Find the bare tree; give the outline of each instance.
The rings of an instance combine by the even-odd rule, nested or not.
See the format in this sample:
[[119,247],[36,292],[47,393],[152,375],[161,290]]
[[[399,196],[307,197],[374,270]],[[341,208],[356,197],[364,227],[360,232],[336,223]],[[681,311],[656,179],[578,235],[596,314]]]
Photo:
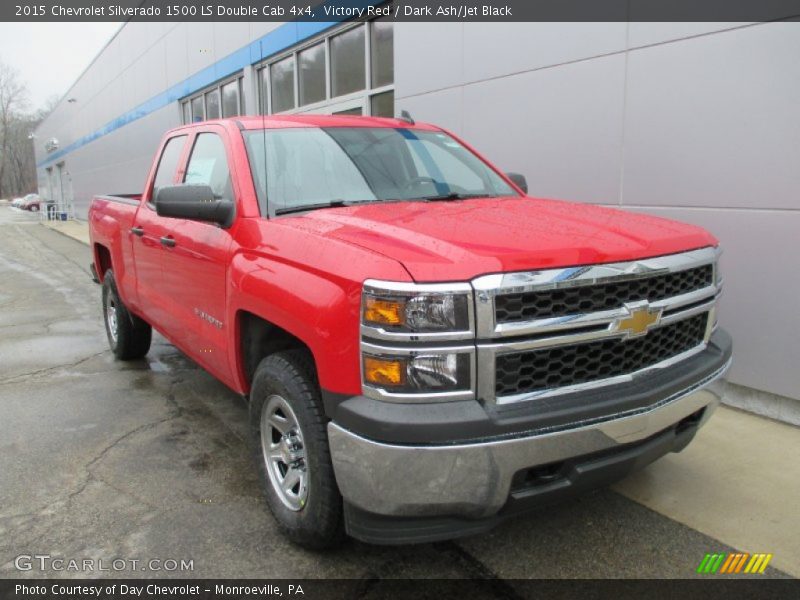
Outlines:
[[[34,122],[34,118],[24,112],[28,105],[28,91],[16,70],[0,61],[0,198],[7,192],[20,193],[35,187],[35,167],[32,156],[33,152],[31,143],[27,135],[33,129],[23,130]],[[33,166],[33,172],[29,169]]]

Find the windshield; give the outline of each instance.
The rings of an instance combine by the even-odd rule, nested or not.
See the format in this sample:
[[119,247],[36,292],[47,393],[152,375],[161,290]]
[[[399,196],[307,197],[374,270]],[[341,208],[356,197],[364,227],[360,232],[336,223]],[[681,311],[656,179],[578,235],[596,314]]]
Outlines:
[[396,128],[333,127],[329,128],[296,128],[255,130],[243,132],[262,214],[280,214],[322,207],[391,200],[427,200],[518,195],[497,173],[450,136],[442,132]]

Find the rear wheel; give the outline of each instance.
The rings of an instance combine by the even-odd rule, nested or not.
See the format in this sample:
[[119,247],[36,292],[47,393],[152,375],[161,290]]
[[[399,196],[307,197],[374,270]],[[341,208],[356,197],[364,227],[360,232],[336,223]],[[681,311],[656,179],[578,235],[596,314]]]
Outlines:
[[314,549],[330,548],[343,540],[342,500],[335,482],[327,438],[327,424],[321,409],[321,401],[312,361],[307,352],[298,350],[275,353],[261,361],[254,376],[250,402],[250,416],[253,450],[268,505],[284,535],[298,545]]
[[128,360],[140,358],[147,354],[151,345],[152,329],[150,325],[138,317],[130,313],[121,300],[117,290],[113,272],[109,270],[104,274],[102,290],[102,301],[106,331],[110,347],[115,356],[121,360]]

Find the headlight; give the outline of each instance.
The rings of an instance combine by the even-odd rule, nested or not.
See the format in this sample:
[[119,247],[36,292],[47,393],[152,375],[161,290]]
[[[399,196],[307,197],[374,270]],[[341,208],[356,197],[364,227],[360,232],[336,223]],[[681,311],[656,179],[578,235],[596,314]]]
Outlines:
[[391,354],[391,349],[371,348],[363,353],[362,358],[363,362],[362,367],[365,386],[383,391],[382,398],[394,395],[419,394],[458,394],[462,396],[471,394],[471,365],[472,355],[468,353],[446,352],[421,352],[407,355]]
[[458,334],[471,334],[471,290],[467,284],[434,284],[430,285],[392,284],[385,282],[365,282],[362,305],[362,325],[390,334],[441,333],[440,338],[460,339],[468,336]]
[[474,398],[474,326],[472,286],[467,283],[437,284],[417,284],[367,280],[364,285],[361,306],[361,365],[364,394],[383,401],[409,402],[436,402]]

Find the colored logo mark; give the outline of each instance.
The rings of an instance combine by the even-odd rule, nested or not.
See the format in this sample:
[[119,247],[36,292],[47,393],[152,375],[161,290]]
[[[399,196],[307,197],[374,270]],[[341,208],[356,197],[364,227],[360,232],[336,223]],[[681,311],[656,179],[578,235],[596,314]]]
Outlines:
[[697,573],[704,574],[754,574],[756,573],[763,574],[768,564],[773,556],[773,554],[761,553],[752,554],[746,553],[707,553],[701,562],[697,569]]

